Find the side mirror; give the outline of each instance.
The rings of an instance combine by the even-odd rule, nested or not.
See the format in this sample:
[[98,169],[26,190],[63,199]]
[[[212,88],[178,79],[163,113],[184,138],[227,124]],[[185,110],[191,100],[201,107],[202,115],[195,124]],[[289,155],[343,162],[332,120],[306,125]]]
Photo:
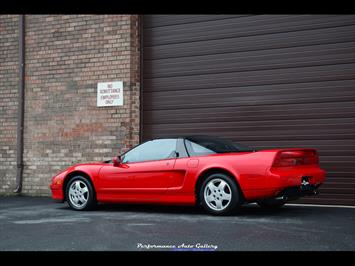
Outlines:
[[113,166],[117,167],[121,165],[121,157],[119,154],[118,156],[113,158],[112,160],[113,164]]

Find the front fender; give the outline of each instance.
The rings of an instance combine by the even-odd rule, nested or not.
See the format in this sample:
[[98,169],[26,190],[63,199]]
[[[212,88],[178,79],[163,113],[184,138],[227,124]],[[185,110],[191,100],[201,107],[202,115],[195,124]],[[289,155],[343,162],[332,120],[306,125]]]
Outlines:
[[95,188],[99,173],[100,171],[103,166],[104,165],[74,165],[76,166],[69,167],[66,172],[63,182],[65,184],[68,179],[69,178],[76,174],[80,174],[80,173],[86,176],[90,179],[94,186]]

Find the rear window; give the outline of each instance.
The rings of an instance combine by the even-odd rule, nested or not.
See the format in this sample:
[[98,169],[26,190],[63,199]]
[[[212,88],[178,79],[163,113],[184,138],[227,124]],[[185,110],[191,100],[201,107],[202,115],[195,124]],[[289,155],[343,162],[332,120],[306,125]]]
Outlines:
[[218,153],[241,152],[254,151],[254,149],[245,145],[240,144],[232,142],[232,141],[220,138],[210,137],[187,137],[185,141],[186,148],[190,155],[196,156],[201,155],[205,155]]

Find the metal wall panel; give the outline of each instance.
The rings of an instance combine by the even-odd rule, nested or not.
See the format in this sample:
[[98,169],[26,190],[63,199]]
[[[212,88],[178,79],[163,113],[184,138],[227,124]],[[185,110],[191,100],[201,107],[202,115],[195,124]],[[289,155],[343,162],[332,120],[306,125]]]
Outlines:
[[318,203],[355,204],[355,15],[172,15],[145,15],[143,26],[143,139],[181,134],[202,134],[219,135],[259,148],[292,147],[313,147],[318,149],[321,157],[321,166],[328,172],[327,181],[321,189],[319,197],[303,199],[299,202]]

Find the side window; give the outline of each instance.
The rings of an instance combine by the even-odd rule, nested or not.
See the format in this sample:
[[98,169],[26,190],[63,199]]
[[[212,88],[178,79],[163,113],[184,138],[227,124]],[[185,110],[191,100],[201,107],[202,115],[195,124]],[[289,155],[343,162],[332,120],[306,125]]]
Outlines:
[[127,152],[123,157],[122,161],[123,163],[138,162],[157,160],[161,160],[175,157],[176,148],[177,140],[175,139],[159,139],[155,140],[148,141],[142,144]]
[[188,140],[185,140],[186,148],[190,156],[201,156],[211,154],[215,154],[215,152],[211,150],[196,143],[192,142]]

